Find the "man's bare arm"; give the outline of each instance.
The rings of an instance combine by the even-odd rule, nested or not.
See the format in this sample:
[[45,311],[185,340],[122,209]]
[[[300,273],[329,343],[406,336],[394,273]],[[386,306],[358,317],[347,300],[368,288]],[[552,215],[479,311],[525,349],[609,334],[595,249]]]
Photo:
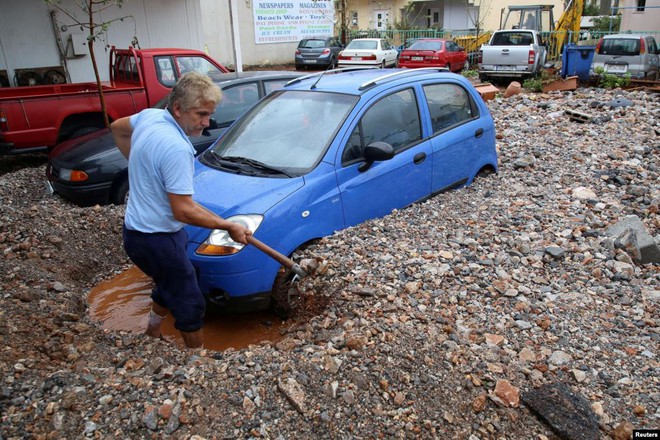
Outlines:
[[195,226],[198,226],[210,229],[220,229],[228,231],[232,239],[238,243],[247,244],[247,236],[253,234],[250,230],[236,223],[228,221],[213,213],[197,203],[193,201],[192,196],[188,195],[180,195],[168,193],[171,208],[174,215],[175,219],[181,222]]
[[113,122],[110,127],[112,132],[113,138],[118,148],[123,155],[128,159],[130,151],[131,145],[131,137],[133,129],[130,123],[130,117],[123,117]]

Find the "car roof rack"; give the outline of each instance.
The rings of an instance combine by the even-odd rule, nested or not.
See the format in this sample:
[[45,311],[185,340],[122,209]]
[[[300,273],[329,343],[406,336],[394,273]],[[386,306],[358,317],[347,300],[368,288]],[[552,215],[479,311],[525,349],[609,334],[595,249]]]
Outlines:
[[295,78],[285,84],[287,85],[294,84],[310,78],[321,77],[327,74],[331,73],[333,74],[346,72],[350,71],[367,70],[377,69],[380,67],[360,66],[355,66],[353,67],[339,68],[317,72]]
[[449,69],[444,67],[430,67],[426,68],[407,69],[387,74],[373,79],[361,84],[358,90],[363,90],[373,86],[384,81],[404,75],[411,74],[426,73],[431,71],[438,72],[449,72]]

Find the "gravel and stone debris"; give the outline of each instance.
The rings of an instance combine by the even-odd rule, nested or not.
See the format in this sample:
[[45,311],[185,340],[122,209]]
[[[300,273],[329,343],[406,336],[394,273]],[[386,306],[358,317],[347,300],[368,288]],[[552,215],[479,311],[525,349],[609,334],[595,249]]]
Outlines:
[[[630,438],[633,429],[660,428],[660,269],[654,258],[660,239],[660,95],[646,92],[581,88],[573,92],[517,95],[488,101],[497,129],[499,173],[478,178],[473,184],[318,240],[294,255],[298,261],[314,262],[315,273],[298,282],[299,306],[280,340],[222,352],[184,352],[165,342],[130,333],[106,331],[88,318],[86,296],[93,286],[130,266],[121,246],[122,206],[79,208],[55,196],[44,196],[44,165],[0,175],[0,439],[111,438],[173,438],[180,439],[255,438],[277,439],[300,438],[364,439],[379,438],[545,439],[562,438]],[[550,390],[580,404],[580,417],[593,423],[580,434],[570,412],[544,418],[529,406]],[[588,122],[572,121],[566,109],[590,115]]]

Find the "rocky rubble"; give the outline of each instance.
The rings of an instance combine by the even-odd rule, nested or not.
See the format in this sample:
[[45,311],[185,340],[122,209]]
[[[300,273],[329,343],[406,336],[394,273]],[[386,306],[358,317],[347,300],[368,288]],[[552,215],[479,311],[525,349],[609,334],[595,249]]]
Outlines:
[[[328,303],[317,315],[292,321],[282,340],[219,353],[189,353],[139,335],[103,331],[86,316],[85,295],[94,284],[128,266],[120,242],[122,207],[77,208],[55,197],[42,197],[43,166],[0,175],[0,334],[3,344],[0,359],[0,438],[467,438],[629,438],[633,429],[660,427],[660,273],[658,264],[639,260],[634,239],[611,236],[607,229],[633,215],[657,244],[660,230],[660,97],[641,91],[580,89],[565,94],[521,95],[488,102],[497,126],[500,167],[498,174],[480,178],[471,185],[327,237],[301,251],[295,258],[319,265],[316,273],[297,284],[304,305]],[[568,432],[529,408],[535,394],[548,385],[571,391],[575,401],[587,402],[587,420],[595,420],[594,432]],[[589,123],[570,120],[566,109],[590,115]]]

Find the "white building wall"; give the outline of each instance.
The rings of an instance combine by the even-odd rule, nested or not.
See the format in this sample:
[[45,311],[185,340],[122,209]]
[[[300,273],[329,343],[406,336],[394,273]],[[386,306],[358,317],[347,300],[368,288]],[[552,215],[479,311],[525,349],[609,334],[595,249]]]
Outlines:
[[646,0],[644,11],[637,11],[636,7],[638,3],[637,0],[625,0],[621,2],[622,9],[618,10],[622,14],[620,30],[623,31],[651,31],[660,32],[660,0]]
[[[102,81],[108,80],[108,46],[129,47],[135,35],[141,48],[165,47],[178,47],[202,50],[221,63],[230,66],[234,65],[228,0],[132,0],[124,3],[121,8],[109,8],[96,16],[96,22],[106,22],[123,16],[127,19],[112,22],[103,41],[96,42],[94,47]],[[7,70],[13,74],[14,69],[43,67],[61,65],[56,36],[47,4],[42,0],[0,0],[0,70]],[[297,42],[282,43],[255,44],[253,13],[253,0],[237,0],[233,16],[238,23],[243,65],[262,65],[292,63]],[[82,55],[74,55],[70,43],[65,62],[72,82],[94,81],[92,64],[85,46]],[[86,41],[87,32],[80,29],[73,20],[60,12],[56,12],[56,22],[63,45],[67,45],[72,34],[80,34],[78,41]],[[61,5],[81,21],[89,20],[72,0],[63,0]]]
[[[227,40],[205,41],[200,0],[132,0],[124,3],[121,8],[109,8],[96,16],[96,22],[105,22],[122,17],[128,17],[110,24],[106,37],[93,45],[102,80],[109,80],[108,65],[109,46],[128,47],[136,35],[140,47],[178,47],[203,50],[210,46],[214,47],[216,53],[226,55],[217,59],[221,62],[230,61],[230,44]],[[12,72],[16,69],[34,67],[57,66],[61,65],[56,36],[48,6],[41,0],[24,0],[20,2],[9,0],[0,0],[0,69]],[[94,81],[91,59],[85,46],[81,55],[75,55],[70,40],[72,34],[80,34],[80,41],[86,42],[87,32],[75,25],[75,21],[61,12],[56,12],[55,21],[63,44],[66,48],[66,65],[72,82]],[[61,5],[80,21],[89,20],[72,0],[64,0]]]
[[34,0],[30,1],[19,2],[8,0],[0,0],[0,70],[9,70],[12,77],[14,69],[18,69],[51,66],[60,66],[60,60],[52,26],[43,2]]

